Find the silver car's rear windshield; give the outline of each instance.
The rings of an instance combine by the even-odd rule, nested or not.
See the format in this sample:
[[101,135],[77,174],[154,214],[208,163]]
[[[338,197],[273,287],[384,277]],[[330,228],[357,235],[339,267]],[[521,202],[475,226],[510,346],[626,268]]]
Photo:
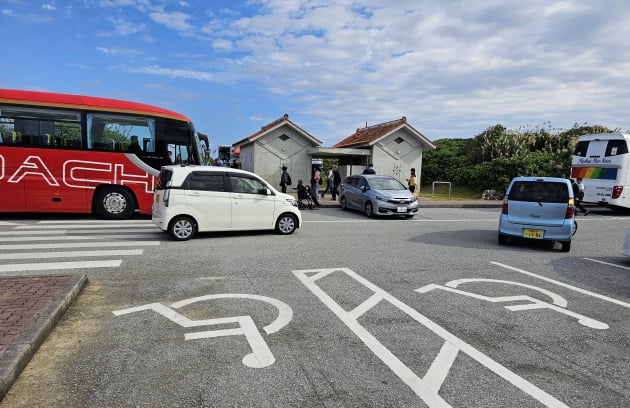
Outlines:
[[558,182],[523,181],[522,181],[515,181],[508,195],[508,200],[513,201],[547,202],[552,203],[567,203],[569,198],[569,191],[566,183]]

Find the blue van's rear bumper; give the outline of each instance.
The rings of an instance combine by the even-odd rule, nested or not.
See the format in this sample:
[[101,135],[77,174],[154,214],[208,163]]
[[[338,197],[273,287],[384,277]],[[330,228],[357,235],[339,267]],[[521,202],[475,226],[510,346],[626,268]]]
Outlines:
[[570,241],[573,234],[573,226],[574,220],[571,218],[564,221],[563,225],[559,226],[551,226],[531,224],[512,223],[508,221],[507,215],[501,213],[498,231],[500,235],[525,238],[524,233],[524,229],[543,230],[543,240]]

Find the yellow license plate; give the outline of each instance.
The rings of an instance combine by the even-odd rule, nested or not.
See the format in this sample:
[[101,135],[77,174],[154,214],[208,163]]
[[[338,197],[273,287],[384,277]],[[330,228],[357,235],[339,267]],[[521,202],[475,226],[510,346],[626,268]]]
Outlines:
[[539,239],[543,239],[543,230],[533,229],[524,229],[523,234],[524,237],[527,238]]
[[157,203],[159,203],[160,197],[159,193],[158,195],[157,193],[154,198],[154,202]]

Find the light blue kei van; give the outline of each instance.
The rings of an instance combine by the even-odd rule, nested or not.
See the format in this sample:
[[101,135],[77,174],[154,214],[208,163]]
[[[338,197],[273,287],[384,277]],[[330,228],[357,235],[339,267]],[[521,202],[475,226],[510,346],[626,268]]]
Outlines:
[[542,177],[516,177],[510,182],[504,198],[498,229],[498,241],[500,245],[507,245],[509,237],[539,240],[559,241],[563,252],[570,251],[572,237],[574,232],[575,222],[574,217],[575,213],[574,198],[570,180],[562,178]]

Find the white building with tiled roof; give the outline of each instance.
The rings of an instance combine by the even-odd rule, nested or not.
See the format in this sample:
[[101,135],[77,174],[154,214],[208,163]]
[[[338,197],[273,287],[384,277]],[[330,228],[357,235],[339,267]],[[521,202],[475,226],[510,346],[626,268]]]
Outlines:
[[289,119],[286,113],[283,117],[261,128],[261,130],[242,140],[233,144],[233,148],[240,148],[240,161],[242,169],[256,173],[275,186],[279,186],[280,178],[283,165],[287,167],[293,181],[292,187],[297,186],[297,180],[301,178],[306,184],[310,183],[312,159],[308,151],[311,147],[320,146],[322,142],[302,129]]
[[295,187],[298,179],[303,179],[306,184],[310,182],[313,159],[324,158],[338,158],[341,177],[362,172],[369,163],[373,163],[375,169],[378,174],[393,176],[404,183],[409,176],[411,168],[415,168],[419,179],[421,174],[422,158],[424,149],[436,149],[432,142],[409,124],[404,116],[400,119],[363,128],[357,129],[355,133],[328,148],[321,146],[321,141],[302,129],[290,120],[286,113],[282,118],[262,127],[260,131],[234,144],[234,148],[240,148],[240,156],[241,168],[256,173],[275,186],[279,184],[282,166],[287,166]]

